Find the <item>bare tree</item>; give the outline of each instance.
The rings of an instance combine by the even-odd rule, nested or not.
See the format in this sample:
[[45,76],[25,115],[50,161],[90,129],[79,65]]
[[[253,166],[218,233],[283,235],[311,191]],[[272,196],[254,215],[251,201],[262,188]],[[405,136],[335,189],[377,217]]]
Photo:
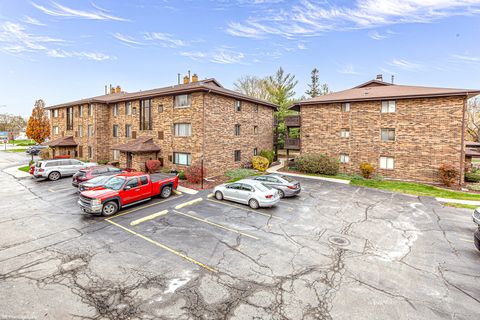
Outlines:
[[255,76],[251,75],[247,75],[239,78],[234,84],[234,89],[239,92],[246,95],[256,98],[264,100],[270,100],[270,95],[267,89],[266,83],[266,79],[259,78]]
[[480,142],[480,99],[471,99],[468,101],[467,112],[467,132],[472,139],[472,140],[476,142]]
[[18,132],[19,131],[26,126],[26,120],[21,116],[20,115],[16,116],[11,114],[6,113],[4,114],[0,114],[0,131]]

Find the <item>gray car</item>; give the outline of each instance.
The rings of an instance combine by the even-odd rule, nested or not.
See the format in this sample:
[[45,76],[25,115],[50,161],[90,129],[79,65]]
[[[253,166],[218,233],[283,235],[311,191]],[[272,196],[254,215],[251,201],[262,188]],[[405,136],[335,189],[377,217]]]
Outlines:
[[262,183],[278,190],[280,198],[288,197],[292,197],[298,195],[301,190],[301,186],[299,182],[285,175],[277,174],[269,174],[253,177],[251,179],[262,182]]
[[50,180],[55,181],[65,176],[71,176],[75,174],[78,170],[91,166],[98,165],[95,163],[88,163],[84,162],[74,159],[53,159],[51,160],[41,160],[36,163],[34,171],[33,176],[40,179],[45,178]]
[[258,181],[247,179],[243,179],[236,182],[219,185],[214,188],[213,193],[217,200],[223,200],[223,199],[249,205],[252,209],[256,209],[260,207],[273,207],[280,199],[278,193],[276,190]]

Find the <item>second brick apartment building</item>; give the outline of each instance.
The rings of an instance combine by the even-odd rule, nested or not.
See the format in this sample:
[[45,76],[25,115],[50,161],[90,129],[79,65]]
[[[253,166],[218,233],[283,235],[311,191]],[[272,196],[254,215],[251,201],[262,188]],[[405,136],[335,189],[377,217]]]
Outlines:
[[50,111],[51,129],[52,134],[49,144],[57,155],[65,154],[94,161],[118,161],[120,166],[144,171],[146,159],[159,159],[166,168],[182,169],[186,166],[203,162],[208,174],[221,173],[227,169],[239,167],[262,150],[272,150],[274,141],[273,130],[275,105],[265,101],[252,98],[224,88],[214,79],[199,80],[195,74],[191,80],[186,76],[183,84],[150,90],[128,93],[113,89],[112,93],[104,95],[47,107]]
[[389,178],[434,183],[441,182],[438,175],[441,164],[450,164],[455,166],[460,174],[459,182],[463,181],[465,154],[466,111],[468,99],[480,93],[479,90],[456,89],[401,85],[384,82],[380,74],[376,80],[369,81],[353,88],[299,102],[291,108],[298,111],[300,115],[286,118],[286,127],[300,127],[300,138],[291,139],[287,137],[285,144],[287,149],[298,150],[302,153],[324,153],[339,160],[342,172],[359,174],[359,163],[366,162],[372,164],[376,170],[376,174]]

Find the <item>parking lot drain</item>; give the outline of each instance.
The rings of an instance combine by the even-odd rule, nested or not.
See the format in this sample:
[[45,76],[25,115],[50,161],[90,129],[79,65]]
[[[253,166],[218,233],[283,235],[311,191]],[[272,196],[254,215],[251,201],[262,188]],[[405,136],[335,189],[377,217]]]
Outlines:
[[166,215],[168,212],[168,210],[164,210],[159,212],[158,212],[142,218],[135,220],[130,223],[131,226],[134,226],[146,221],[154,219],[160,216]]
[[350,245],[350,241],[347,239],[343,237],[335,236],[330,236],[328,239],[329,242],[335,245],[342,246],[346,246]]
[[176,209],[179,209],[187,206],[192,205],[196,203],[200,202],[204,199],[200,198],[199,198],[192,200],[178,205],[174,208]]

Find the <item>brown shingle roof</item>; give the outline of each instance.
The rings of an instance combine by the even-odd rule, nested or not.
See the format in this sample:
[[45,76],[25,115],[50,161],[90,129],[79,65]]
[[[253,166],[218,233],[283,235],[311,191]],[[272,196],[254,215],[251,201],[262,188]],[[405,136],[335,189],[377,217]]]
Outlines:
[[74,136],[66,136],[68,137],[63,137],[44,143],[41,145],[46,145],[52,147],[75,147],[78,145],[75,141],[73,137]]
[[191,82],[187,84],[183,84],[160,88],[130,93],[125,92],[115,93],[87,98],[66,103],[46,107],[46,109],[51,109],[89,103],[105,103],[107,104],[120,102],[165,95],[187,93],[200,91],[217,93],[218,94],[268,106],[276,109],[278,106],[270,102],[258,99],[230,90],[223,88],[219,82],[213,78],[211,79],[201,80],[197,82]]
[[158,146],[153,142],[153,138],[149,137],[140,137],[136,139],[123,144],[112,147],[111,149],[117,150],[125,152],[139,153],[144,152],[157,152],[161,150],[159,146]]
[[347,102],[374,100],[393,99],[419,98],[426,97],[459,96],[474,96],[480,94],[480,90],[459,89],[416,86],[398,85],[376,80],[372,80],[353,88],[317,97],[299,102],[290,108],[298,110],[298,107],[302,105],[319,104]]

